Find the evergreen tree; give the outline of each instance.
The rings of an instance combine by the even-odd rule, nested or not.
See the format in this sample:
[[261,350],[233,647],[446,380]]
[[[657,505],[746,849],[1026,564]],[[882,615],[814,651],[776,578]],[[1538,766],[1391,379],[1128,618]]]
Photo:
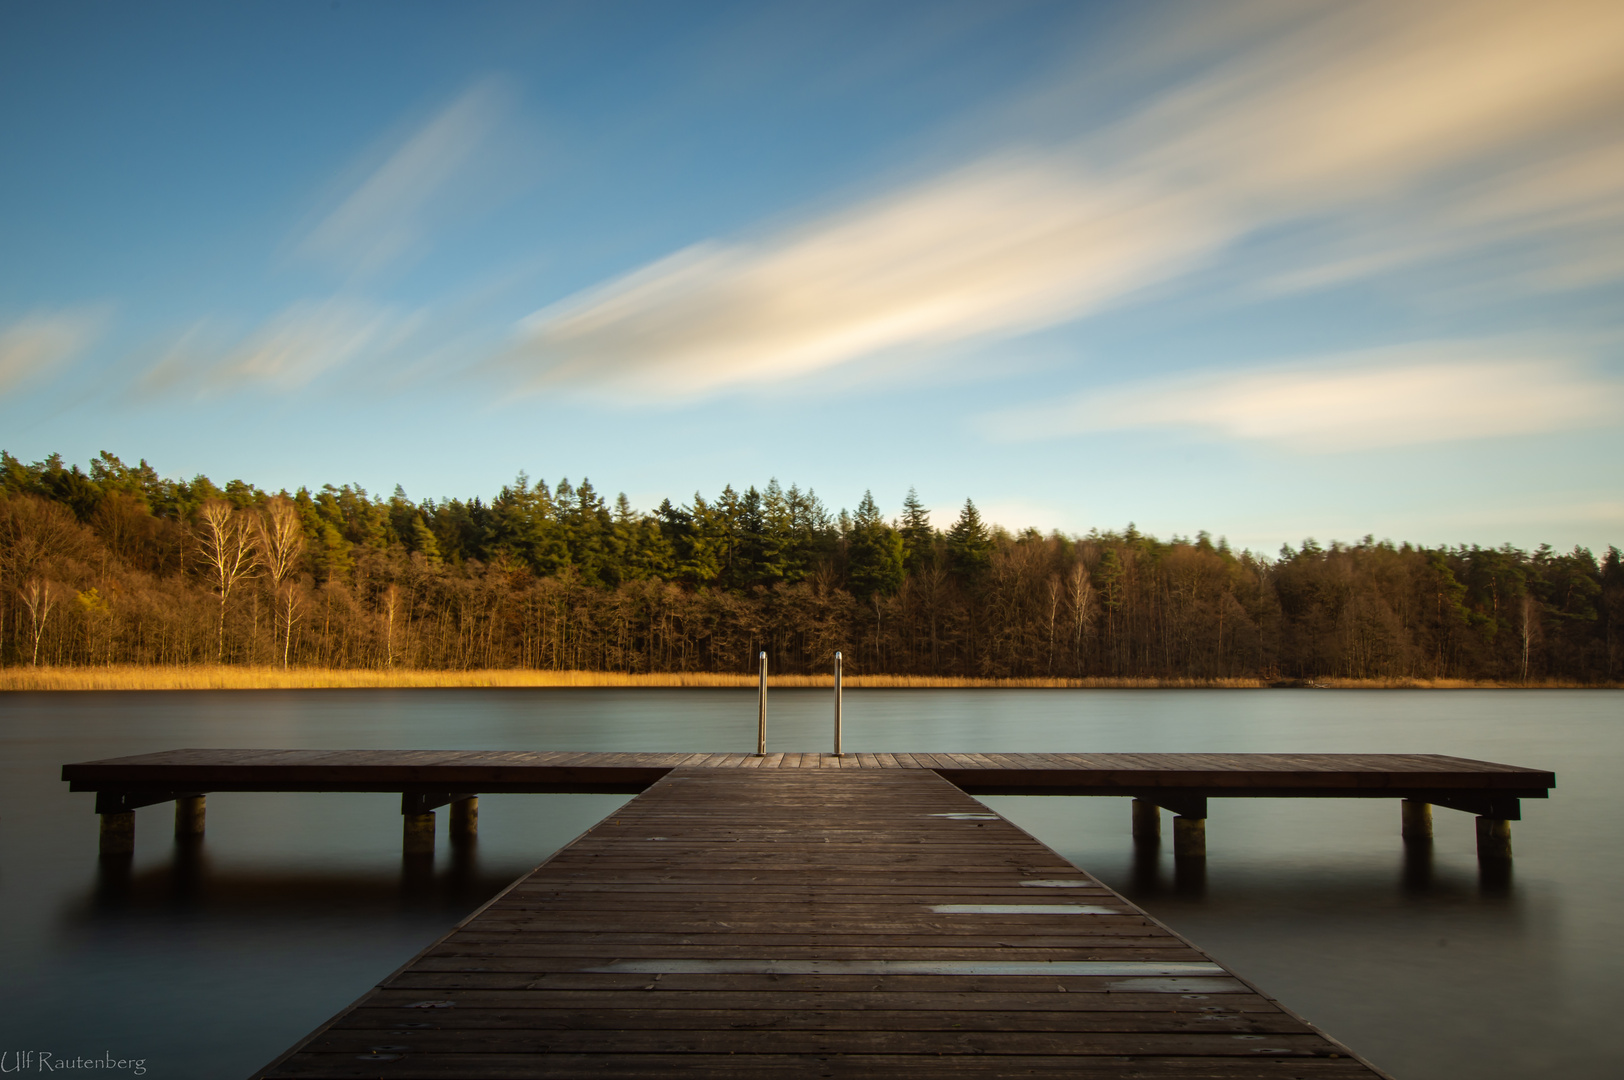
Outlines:
[[888,595],[900,587],[905,577],[903,538],[884,521],[870,492],[866,491],[852,522],[847,538],[847,571],[852,593],[860,599],[866,599],[875,594]]
[[905,550],[905,566],[910,573],[916,572],[933,563],[935,556],[935,534],[930,525],[929,512],[921,503],[914,488],[910,487],[903,503],[903,512],[900,522],[900,530]]
[[1437,677],[1594,682],[1624,677],[1624,560],[1619,551],[1454,547],[1304,541],[1271,560],[1200,533],[1163,542],[1134,528],[1076,538],[990,528],[969,500],[948,534],[934,531],[914,491],[890,524],[867,492],[854,512],[830,512],[812,492],[776,483],[640,514],[623,495],[608,505],[588,481],[551,490],[521,475],[495,498],[412,503],[399,486],[385,499],[354,485],[299,488],[291,499],[305,551],[300,565],[215,586],[196,577],[198,507],[215,499],[266,545],[266,521],[280,503],[245,481],[168,480],[102,452],[85,472],[55,456],[28,465],[0,450],[0,664],[39,662],[185,664],[235,659],[364,668],[404,663],[429,667],[516,666],[641,671],[743,671],[766,640],[784,672],[819,671],[834,648],[846,647],[871,670],[908,674],[1015,676],[1287,677]]
[[946,534],[946,544],[951,572],[964,581],[977,581],[983,576],[990,564],[993,544],[991,537],[972,501],[967,499],[958,518]]

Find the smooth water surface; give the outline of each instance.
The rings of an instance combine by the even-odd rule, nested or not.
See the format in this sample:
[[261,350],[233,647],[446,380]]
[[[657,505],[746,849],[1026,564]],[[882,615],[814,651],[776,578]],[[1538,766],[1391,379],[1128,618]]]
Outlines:
[[[942,691],[848,691],[847,751],[1029,751],[1434,752],[1555,770],[1559,785],[1551,801],[1525,801],[1511,875],[1479,875],[1470,816],[1438,808],[1431,857],[1405,857],[1395,803],[1384,800],[1212,800],[1205,874],[1176,873],[1169,852],[1134,852],[1126,799],[1003,796],[985,801],[1400,1079],[1624,1076],[1624,1054],[1610,1024],[1624,1012],[1624,822],[1617,783],[1624,774],[1624,691]],[[125,871],[99,866],[92,795],[68,793],[58,776],[62,763],[184,747],[753,750],[756,700],[752,691],[551,689],[0,694],[0,963],[7,1000],[0,1012],[0,1051],[139,1060],[147,1077],[245,1077],[406,961],[498,889],[624,802],[615,795],[484,795],[477,852],[456,858],[443,836],[432,872],[408,871],[401,862],[398,795],[222,793],[209,797],[207,838],[201,847],[176,847],[169,804],[137,811],[137,854]],[[814,751],[829,748],[829,692],[774,691],[768,749]]]

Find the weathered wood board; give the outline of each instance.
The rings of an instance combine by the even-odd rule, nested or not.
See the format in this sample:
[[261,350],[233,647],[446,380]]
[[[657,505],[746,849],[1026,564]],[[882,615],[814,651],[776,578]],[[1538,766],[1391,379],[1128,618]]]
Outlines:
[[1451,797],[1489,799],[1545,798],[1556,782],[1552,772],[1441,755],[1389,754],[854,753],[839,757],[831,754],[625,753],[618,752],[389,750],[188,749],[64,765],[63,777],[75,791],[361,791],[572,792],[640,793],[676,767],[745,770],[932,771],[974,794],[1168,795],[1282,797],[1388,797],[1440,802]]
[[269,1077],[788,1077],[1369,1078],[1382,1074],[937,774],[929,764],[786,768],[782,760],[758,769],[676,765],[630,803],[514,885],[258,1076]]

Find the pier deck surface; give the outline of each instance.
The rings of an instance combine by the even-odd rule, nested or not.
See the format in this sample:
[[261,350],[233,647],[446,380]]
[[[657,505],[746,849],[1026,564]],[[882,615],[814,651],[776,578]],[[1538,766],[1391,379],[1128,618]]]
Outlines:
[[831,768],[815,754],[791,767],[788,756],[749,767],[668,766],[647,791],[519,881],[258,1076],[284,1078],[664,1077],[743,1078],[778,1077],[1366,1078],[1382,1075],[1043,845],[938,776],[930,754],[917,763]]
[[175,791],[411,791],[640,793],[674,769],[875,772],[931,771],[972,794],[1040,794],[1214,797],[1411,797],[1486,814],[1510,800],[1495,816],[1516,818],[1515,799],[1546,797],[1555,780],[1552,772],[1448,756],[1411,754],[1017,753],[775,753],[760,757],[745,754],[536,751],[185,749],[66,765],[62,775],[75,791],[123,792],[137,806],[143,793],[156,799]]

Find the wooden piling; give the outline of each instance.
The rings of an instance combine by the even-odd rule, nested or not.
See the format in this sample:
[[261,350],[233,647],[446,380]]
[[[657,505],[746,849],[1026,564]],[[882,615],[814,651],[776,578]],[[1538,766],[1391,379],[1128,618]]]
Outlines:
[[454,801],[450,804],[449,832],[453,843],[465,843],[477,839],[479,811],[478,796],[471,796],[467,798]]
[[1404,799],[1401,803],[1401,837],[1406,840],[1431,840],[1433,836],[1432,804],[1420,800]]
[[[1132,796],[1136,839],[1159,835],[1159,807],[1177,815],[1175,854],[1188,858],[1204,857],[1206,805],[1211,797],[1383,797],[1404,800],[1403,832],[1408,841],[1427,837],[1432,804],[1483,816],[1490,824],[1479,850],[1488,858],[1509,857],[1509,821],[1519,819],[1519,800],[1547,798],[1556,778],[1547,771],[1435,755],[1311,754],[853,753],[636,753],[559,751],[221,750],[192,749],[73,764],[62,769],[73,790],[97,792],[96,813],[121,815],[139,806],[195,799],[197,832],[201,833],[202,799],[191,793],[229,791],[400,791],[408,816],[468,798],[473,792],[639,794],[678,767],[736,770],[930,771],[971,795]],[[431,813],[421,821],[404,823],[406,850],[433,851]],[[758,751],[764,750],[764,705],[758,713]],[[182,832],[186,805],[177,805],[177,832]],[[464,835],[454,808],[452,838]],[[114,836],[107,841],[110,851],[129,844]],[[134,826],[108,825],[114,833]]]
[[1137,841],[1153,841],[1161,839],[1161,828],[1160,807],[1146,800],[1135,798],[1132,804],[1132,836]]
[[205,795],[179,797],[175,801],[175,836],[180,837],[202,836],[205,831]]
[[105,856],[127,856],[133,854],[135,834],[135,815],[133,811],[105,813],[100,815],[100,855]]
[[435,846],[435,812],[430,811],[423,813],[403,815],[403,853],[407,855],[433,854]]
[[1505,819],[1479,816],[1476,820],[1477,852],[1480,859],[1509,859],[1512,855],[1510,821]]
[[1196,818],[1179,815],[1174,817],[1174,858],[1206,858],[1206,849],[1205,818]]

